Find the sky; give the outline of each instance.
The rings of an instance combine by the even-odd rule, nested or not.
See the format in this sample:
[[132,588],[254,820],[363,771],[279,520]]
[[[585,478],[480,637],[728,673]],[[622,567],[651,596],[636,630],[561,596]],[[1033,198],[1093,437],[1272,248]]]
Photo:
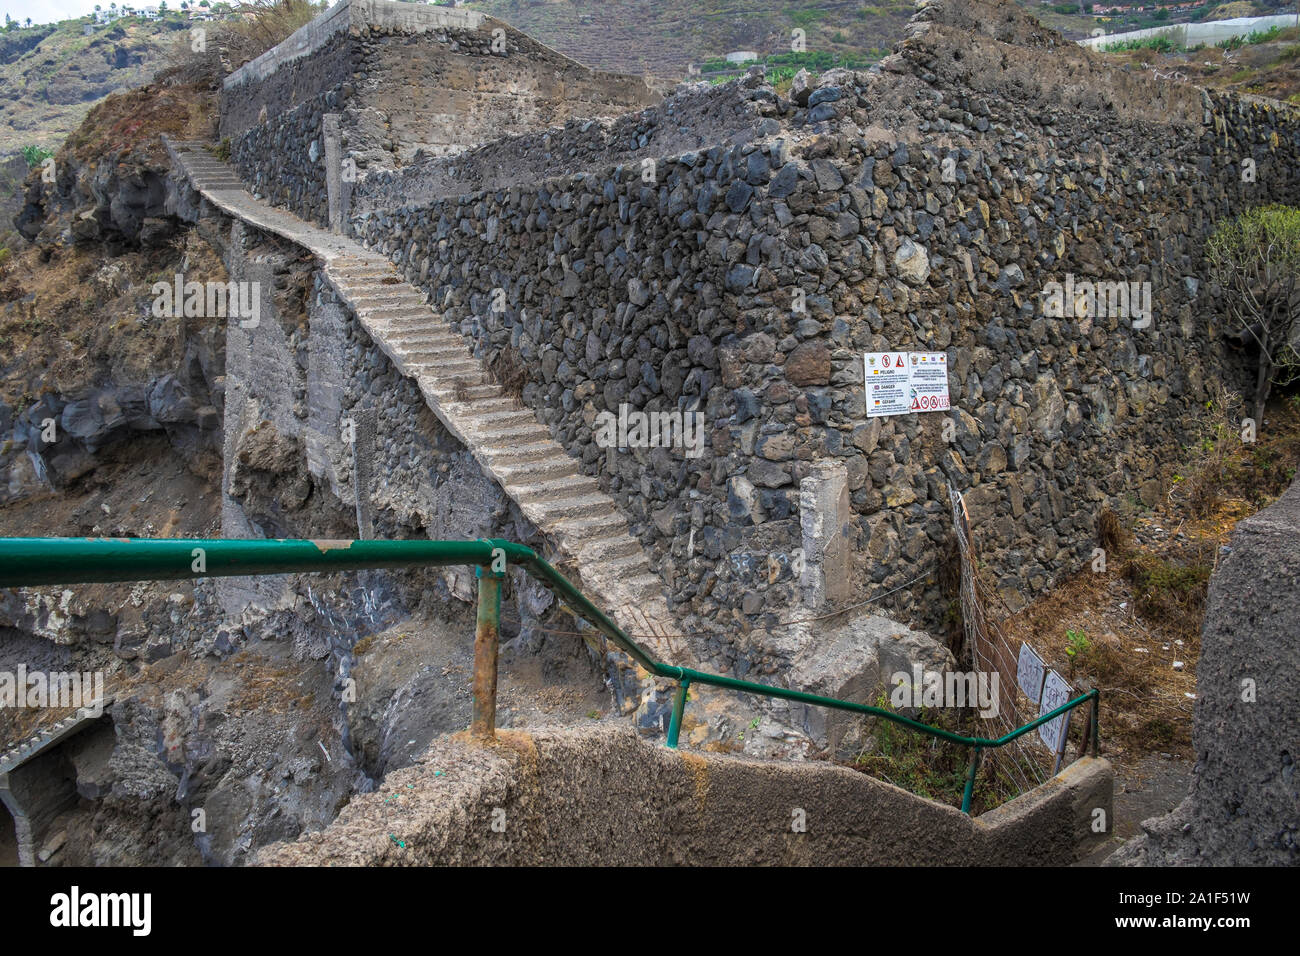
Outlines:
[[[97,2],[107,9],[108,0],[0,0],[0,23],[5,13],[21,22],[30,17],[34,23],[48,23],[83,16],[93,11]],[[142,1],[131,5],[142,7],[155,4],[156,0]],[[179,0],[174,4],[179,7]]]

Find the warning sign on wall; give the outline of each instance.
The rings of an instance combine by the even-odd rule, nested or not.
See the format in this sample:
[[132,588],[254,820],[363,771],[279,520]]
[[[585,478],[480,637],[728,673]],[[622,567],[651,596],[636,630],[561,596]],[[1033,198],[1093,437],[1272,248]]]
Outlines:
[[868,418],[908,413],[911,409],[911,396],[908,352],[865,353],[866,402]]
[[939,411],[948,410],[950,406],[947,372],[946,353],[922,352],[909,353],[911,411]]
[[942,411],[950,409],[946,354],[941,352],[895,352],[864,353],[867,417],[876,417],[930,411]]

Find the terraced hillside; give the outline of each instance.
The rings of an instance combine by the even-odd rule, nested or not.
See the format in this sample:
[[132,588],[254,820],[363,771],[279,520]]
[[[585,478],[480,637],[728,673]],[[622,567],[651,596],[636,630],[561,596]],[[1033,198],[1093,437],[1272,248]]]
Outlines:
[[186,23],[178,17],[156,21],[125,17],[111,24],[90,25],[88,20],[78,19],[14,30],[0,34],[0,155],[16,152],[27,145],[56,149],[67,135],[79,125],[94,104],[112,92],[142,85],[163,65],[162,52],[177,31],[186,29]]
[[904,24],[914,11],[912,0],[480,0],[467,5],[506,21],[544,43],[588,65],[602,69],[645,74],[671,80],[682,79],[688,67],[742,49],[764,54],[789,53],[791,30],[801,28],[805,31],[808,51],[825,51],[837,55],[876,56],[902,38]]

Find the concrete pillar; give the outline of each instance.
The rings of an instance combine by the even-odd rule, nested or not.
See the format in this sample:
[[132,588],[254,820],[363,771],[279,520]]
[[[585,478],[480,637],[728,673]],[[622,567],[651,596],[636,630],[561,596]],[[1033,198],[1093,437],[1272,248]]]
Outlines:
[[344,501],[348,497],[345,487],[349,482],[352,432],[355,424],[342,408],[347,381],[346,332],[349,312],[333,301],[319,302],[313,299],[309,304],[309,358],[307,376],[307,397],[308,417],[304,435],[304,444],[309,472],[316,478],[324,481],[335,495]]
[[852,596],[850,551],[848,537],[851,516],[846,467],[837,461],[823,460],[813,464],[808,474],[800,483],[800,515],[804,569],[799,581],[805,605],[812,608],[843,603]]
[[354,481],[358,539],[369,539],[374,537],[373,517],[371,505],[372,469],[374,456],[377,413],[374,407],[359,407],[353,409],[351,415],[355,424],[354,463]]
[[62,753],[57,750],[52,753],[42,754],[0,776],[0,801],[13,819],[16,833],[20,866],[33,867],[37,865],[37,854],[55,819],[63,812],[76,804],[78,799],[75,783],[75,774]]
[[339,114],[324,114],[322,118],[322,136],[324,148],[325,177],[327,192],[328,224],[331,232],[344,233],[351,197],[352,171],[345,175],[344,166],[345,155],[343,150]]

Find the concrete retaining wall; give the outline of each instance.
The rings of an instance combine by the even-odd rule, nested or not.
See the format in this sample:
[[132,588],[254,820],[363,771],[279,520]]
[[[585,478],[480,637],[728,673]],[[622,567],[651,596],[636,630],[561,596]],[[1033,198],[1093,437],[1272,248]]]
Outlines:
[[501,733],[498,746],[485,750],[448,737],[437,740],[415,765],[389,775],[381,792],[356,797],[327,830],[263,849],[255,862],[266,865],[1061,865],[1075,861],[1099,837],[1090,830],[1096,808],[1111,814],[1112,773],[1106,761],[1081,760],[1033,792],[977,819],[848,769],[819,763],[771,763],[703,753],[675,751],[641,740],[630,730],[602,727],[583,730]]

